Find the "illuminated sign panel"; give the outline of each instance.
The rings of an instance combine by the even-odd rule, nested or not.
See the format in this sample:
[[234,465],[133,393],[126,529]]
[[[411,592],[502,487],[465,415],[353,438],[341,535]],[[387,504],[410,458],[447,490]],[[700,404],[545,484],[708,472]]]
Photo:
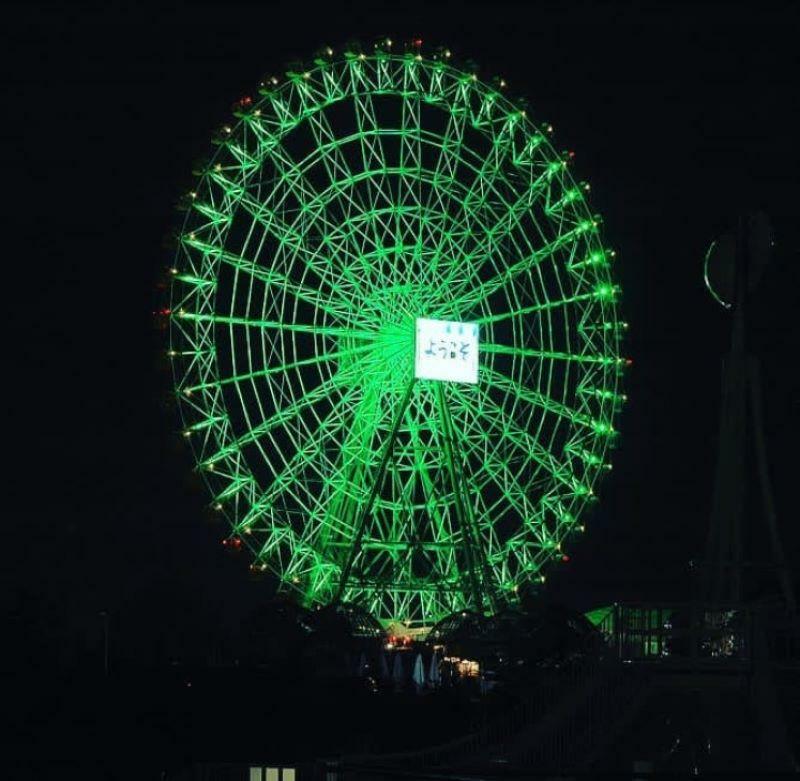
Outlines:
[[478,380],[478,324],[418,318],[416,322],[415,378],[476,384]]

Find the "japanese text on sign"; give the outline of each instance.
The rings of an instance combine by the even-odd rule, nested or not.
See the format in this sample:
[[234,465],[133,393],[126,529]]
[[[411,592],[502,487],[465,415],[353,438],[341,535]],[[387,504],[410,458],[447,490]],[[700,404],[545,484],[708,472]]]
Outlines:
[[416,324],[415,378],[460,382],[474,384],[478,382],[478,324],[418,318]]

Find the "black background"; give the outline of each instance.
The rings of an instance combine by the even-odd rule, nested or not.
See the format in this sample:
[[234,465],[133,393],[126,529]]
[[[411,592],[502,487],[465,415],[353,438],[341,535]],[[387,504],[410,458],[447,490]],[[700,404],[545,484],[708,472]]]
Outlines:
[[280,5],[183,5],[149,10],[115,5],[16,6],[4,12],[4,136],[6,241],[3,268],[12,326],[6,338],[6,428],[4,470],[10,501],[5,508],[4,595],[14,614],[11,631],[25,659],[73,664],[96,658],[101,635],[100,610],[110,611],[117,655],[135,659],[166,633],[179,634],[187,645],[236,622],[270,594],[270,583],[249,581],[246,560],[228,557],[220,544],[224,531],[207,520],[207,494],[193,474],[170,397],[162,334],[152,327],[158,280],[171,259],[162,239],[178,222],[172,205],[191,183],[191,163],[208,151],[211,131],[227,119],[233,101],[252,90],[261,76],[320,47],[389,34],[398,42],[415,35],[479,62],[481,77],[504,76],[514,94],[529,97],[533,120],[553,122],[557,147],[576,150],[575,174],[592,182],[592,205],[604,216],[607,241],[616,248],[632,359],[619,451],[586,534],[548,581],[549,595],[585,609],[616,599],[675,599],[689,594],[689,560],[702,558],[709,514],[718,422],[720,368],[730,321],[702,286],[702,260],[708,244],[744,210],[762,208],[772,217],[777,241],[772,267],[752,303],[753,347],[763,360],[767,438],[785,550],[797,565],[798,364],[797,307],[800,198],[798,194],[798,12],[789,4],[558,3],[410,5],[293,2]]

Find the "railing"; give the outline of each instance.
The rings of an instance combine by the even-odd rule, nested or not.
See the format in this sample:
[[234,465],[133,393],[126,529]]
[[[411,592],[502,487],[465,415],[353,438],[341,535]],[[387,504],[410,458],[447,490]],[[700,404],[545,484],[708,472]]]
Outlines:
[[612,659],[592,662],[544,675],[509,714],[455,741],[418,751],[350,758],[341,764],[358,775],[377,771],[387,777],[419,773],[418,777],[444,777],[460,768],[496,767],[500,761],[508,767],[581,771],[586,768],[613,736],[629,722],[659,684],[672,680],[672,673],[724,673],[737,675],[752,673],[758,660],[756,634],[769,642],[768,664],[786,666],[798,663],[800,647],[795,624],[779,620],[760,607],[695,602],[664,604],[615,604],[599,625]]
[[753,615],[751,609],[733,605],[696,603],[678,604],[615,604],[599,625],[609,647],[617,659],[625,663],[657,663],[661,666],[692,669],[705,668],[749,668],[752,661],[753,635]]
[[469,734],[444,744],[419,750],[377,755],[365,755],[349,758],[343,762],[349,767],[383,767],[426,768],[449,767],[490,759],[490,748],[499,749],[513,741],[514,737],[554,712],[560,702],[571,696],[579,696],[592,681],[597,681],[607,674],[605,664],[595,661],[589,661],[558,670],[541,670],[539,679],[526,690],[521,701],[506,715],[489,723]]
[[649,673],[642,669],[618,667],[608,674],[594,681],[582,692],[580,697],[565,701],[562,707],[540,723],[530,734],[520,736],[521,749],[513,759],[518,766],[540,769],[584,770],[590,759],[618,730],[620,724],[629,722],[651,694],[652,688]]

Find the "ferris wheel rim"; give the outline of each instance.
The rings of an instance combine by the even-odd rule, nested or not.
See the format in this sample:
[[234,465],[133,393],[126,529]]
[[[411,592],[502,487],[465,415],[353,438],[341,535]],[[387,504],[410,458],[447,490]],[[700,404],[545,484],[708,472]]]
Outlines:
[[[376,56],[375,61],[387,61],[402,64],[405,68],[409,63],[409,57],[399,57],[395,55],[389,55],[381,58]],[[451,396],[457,398],[463,404],[468,405],[468,401],[470,398],[466,390],[460,388],[451,389]],[[188,317],[190,321],[197,313],[189,313],[178,310],[172,320],[173,325],[180,320],[184,320]],[[177,361],[174,364],[176,369],[175,376],[176,387],[182,388],[184,375],[182,375],[178,367],[179,365]],[[304,81],[309,81],[313,78],[313,74],[325,72],[325,66],[318,66],[317,70],[310,72],[307,77],[304,73],[302,77]],[[314,387],[319,387],[327,382],[332,382],[335,375],[331,373],[326,377],[320,377],[320,384]],[[475,88],[479,87],[489,91],[490,88],[475,79],[470,79],[470,83]],[[591,483],[588,487],[588,495],[591,495],[593,491],[593,486],[599,476],[599,472],[596,472],[591,479]],[[484,307],[485,312],[484,317],[489,318],[495,317],[491,313],[490,315],[491,310],[486,310],[487,305],[485,300],[480,300],[479,305]],[[610,392],[615,398],[617,395],[617,389],[618,383],[614,381],[612,389],[604,388],[602,392]],[[235,128],[232,128],[229,134],[231,138],[236,137],[237,130],[245,120],[243,117]],[[550,357],[549,369],[551,378],[554,371],[554,365],[558,357]],[[353,388],[351,387],[349,391],[341,392],[340,397],[340,403],[344,404],[344,399],[347,398],[349,393],[353,393]],[[448,65],[444,65],[443,71],[452,74],[457,74],[460,73]],[[343,67],[350,67],[353,61],[353,58],[340,61],[340,65]],[[234,322],[223,323],[215,323],[215,325],[227,325],[232,335],[235,324]],[[291,79],[281,86],[281,90],[287,91],[291,89],[292,80]],[[557,157],[553,148],[549,145],[549,141],[545,141],[541,143],[545,145],[545,149],[549,148],[550,153],[552,153],[553,157]],[[186,410],[185,406],[187,393],[183,392],[182,397],[183,404],[180,408],[183,415]],[[192,425],[197,425],[192,422],[195,419],[190,415],[188,420],[184,419],[188,429]],[[528,122],[534,130],[533,132],[538,132],[528,118],[523,116],[520,121]],[[569,181],[574,185],[575,183],[568,171],[567,171],[565,175],[568,181]],[[364,57],[363,59],[359,59],[358,62],[367,63],[371,61],[371,57]],[[246,468],[246,464],[241,467],[243,476],[251,477],[245,470]],[[221,153],[220,150],[212,161],[212,166],[215,165]],[[533,304],[528,307],[547,306],[549,302],[543,302],[540,304]],[[329,334],[322,335],[320,334],[314,334],[315,341],[318,335],[321,339],[328,338]],[[216,261],[216,265],[219,266],[224,262],[221,255]],[[613,360],[615,369],[618,364],[619,358],[615,355],[612,360]],[[217,376],[221,376],[222,373],[219,365],[216,365],[216,372]],[[319,427],[323,426],[323,422],[317,415],[316,419]],[[345,95],[341,98],[341,102],[347,100],[353,96],[349,95]],[[487,324],[490,334],[493,322],[490,320]],[[221,446],[218,448],[221,452],[226,446],[224,443],[217,443]],[[508,103],[509,110],[517,111],[509,101]],[[615,307],[615,302],[610,302],[607,306],[611,309]],[[535,439],[529,444],[535,451],[535,446],[536,440]],[[201,454],[197,454],[198,462],[203,465],[203,461],[200,457]],[[299,299],[295,297],[295,313],[297,310],[297,303]],[[591,214],[587,209],[586,214],[589,219],[592,219]],[[295,345],[298,337],[294,333],[292,337],[295,341]],[[187,215],[186,223],[188,225],[191,215]],[[203,477],[208,477],[208,471],[213,471],[213,467],[211,470],[207,470]],[[523,436],[521,435],[521,441],[527,442],[527,439]],[[336,62],[331,62],[330,67],[336,67]],[[282,294],[285,300],[287,294],[285,289]],[[286,234],[282,240],[284,239],[288,240],[289,234]],[[370,352],[368,347],[364,351],[364,353]],[[505,100],[505,98],[500,96],[499,101]],[[338,327],[331,323],[330,328]],[[337,183],[332,181],[331,185],[332,187]],[[418,63],[419,61],[414,58],[413,62]],[[234,521],[234,525],[238,525],[238,521]],[[613,315],[615,323],[617,316]],[[546,314],[550,317],[549,309]],[[308,431],[309,435],[312,435],[312,431]],[[488,370],[493,371],[490,365]],[[508,291],[504,291],[504,294],[508,294]],[[212,305],[212,314],[214,314],[213,307]],[[309,156],[313,155],[313,151],[311,152]],[[438,314],[447,314],[445,313],[439,312]],[[238,387],[238,383],[234,383],[237,387]],[[473,399],[472,403],[477,403]],[[539,430],[541,432],[541,422]],[[539,454],[544,458],[544,454]],[[422,208],[421,203],[418,207]],[[320,305],[324,302],[319,301]],[[231,445],[228,441],[227,446]],[[283,325],[292,325],[291,323]],[[319,428],[314,430],[318,432]],[[248,428],[252,429],[253,425]],[[229,317],[233,317],[232,313]],[[604,452],[606,448],[602,448]],[[304,280],[301,277],[301,282]],[[252,366],[252,358],[251,361],[251,368]],[[603,306],[605,309],[605,302]],[[226,317],[224,315],[220,317]],[[372,173],[368,171],[367,173]],[[213,466],[213,461],[211,465]],[[292,126],[296,127],[297,125]]]

